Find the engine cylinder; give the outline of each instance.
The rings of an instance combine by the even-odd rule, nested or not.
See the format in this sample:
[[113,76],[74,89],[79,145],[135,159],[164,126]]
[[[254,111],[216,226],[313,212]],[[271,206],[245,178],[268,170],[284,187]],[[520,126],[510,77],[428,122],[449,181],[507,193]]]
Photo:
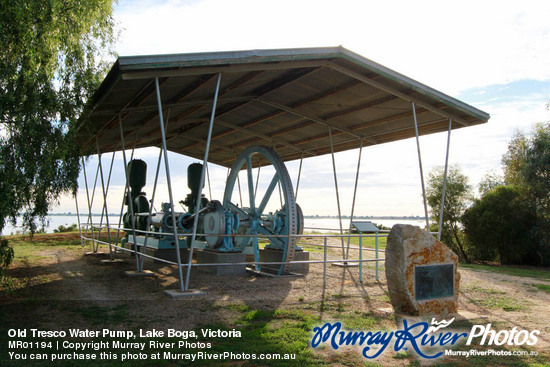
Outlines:
[[146,184],[147,168],[147,164],[143,160],[135,159],[128,164],[129,168],[129,185],[133,191],[139,192]]
[[[197,193],[199,191],[200,181],[201,178],[203,165],[200,163],[193,163],[188,166],[187,173],[188,187],[193,193]],[[203,186],[204,188],[204,183]]]

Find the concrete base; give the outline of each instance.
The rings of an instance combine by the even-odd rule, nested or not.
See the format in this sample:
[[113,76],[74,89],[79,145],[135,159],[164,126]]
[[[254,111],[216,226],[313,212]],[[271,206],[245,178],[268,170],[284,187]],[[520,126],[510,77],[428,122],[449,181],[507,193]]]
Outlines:
[[106,255],[108,254],[104,252],[91,252],[89,251],[85,253],[85,256],[99,256],[97,255],[101,256]]
[[186,291],[176,290],[165,290],[164,293],[168,296],[174,299],[179,298],[194,296],[204,295],[205,293],[201,291],[197,290],[190,290]]
[[[217,263],[221,264],[230,263],[242,263],[246,262],[246,255],[242,253],[236,253],[218,252],[206,250],[194,251],[198,264],[208,264]],[[222,265],[198,266],[197,269],[204,272],[218,276],[223,275],[232,275],[246,273],[246,266],[244,265]]]
[[[282,261],[283,254],[283,250],[267,249],[260,249],[260,262],[278,262]],[[299,264],[293,264],[287,267],[287,271],[292,273],[307,274],[309,271],[309,263],[301,263]],[[293,261],[308,261],[310,257],[308,251],[296,250]],[[277,273],[281,265],[262,265],[260,270],[267,272],[272,272]]]
[[104,260],[100,260],[100,263],[103,264],[112,264],[123,263],[127,263],[127,261],[122,259],[106,259]]
[[249,268],[246,269],[247,273],[257,276],[262,276],[274,278],[277,277],[304,277],[307,275],[303,274],[295,273],[290,273],[284,274],[280,276],[275,273],[274,271],[270,272],[257,271],[253,269]]
[[[156,249],[147,247],[145,253],[146,255],[156,257],[156,258],[174,262],[177,262],[177,258],[176,249]],[[182,264],[187,264],[188,261],[189,251],[188,249],[180,249],[180,257]],[[134,250],[133,244],[129,243],[125,246],[132,250]],[[140,254],[143,250],[143,247],[139,246],[138,245],[137,249]],[[135,257],[135,253],[128,253],[130,257]],[[161,261],[155,260],[153,262],[159,262]],[[195,253],[194,256],[195,259]]]
[[134,271],[125,271],[125,275],[129,277],[155,277],[156,275],[152,271],[148,270],[143,270],[142,272]]

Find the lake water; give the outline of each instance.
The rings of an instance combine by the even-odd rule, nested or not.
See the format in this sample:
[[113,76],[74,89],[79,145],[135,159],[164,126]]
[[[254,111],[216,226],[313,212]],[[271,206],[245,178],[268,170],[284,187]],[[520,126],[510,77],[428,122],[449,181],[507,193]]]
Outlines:
[[[316,231],[320,232],[339,231],[340,225],[337,218],[305,218],[304,223],[306,231]],[[47,216],[48,224],[45,229],[47,233],[51,233],[61,225],[68,226],[78,223],[77,216],[67,215],[60,215],[58,216]],[[380,224],[391,228],[395,223],[408,224],[425,227],[425,219],[404,219],[370,218],[368,219],[357,219],[361,221],[370,221],[376,224]],[[15,227],[8,223],[2,232],[5,235],[16,234],[24,231],[20,226],[22,222],[18,221],[18,226]],[[109,222],[111,226],[118,226],[119,216],[109,215]],[[349,228],[350,219],[342,219],[342,226],[344,231]],[[99,224],[101,216],[92,216],[94,224]],[[80,216],[81,222],[86,223],[88,218],[87,216]],[[105,217],[102,222],[105,224]]]

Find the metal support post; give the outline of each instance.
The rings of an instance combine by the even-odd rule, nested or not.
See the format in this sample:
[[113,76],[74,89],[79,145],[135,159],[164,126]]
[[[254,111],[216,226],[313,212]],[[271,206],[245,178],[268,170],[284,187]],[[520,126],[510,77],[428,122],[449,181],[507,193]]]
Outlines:
[[[356,200],[357,189],[360,169],[362,152],[363,144],[363,139],[361,139],[360,142],[360,146],[358,160],[355,180],[353,196],[352,203],[350,218],[350,223],[349,225],[348,234],[351,234],[352,228],[352,223],[354,216],[354,211]],[[349,257],[350,237],[348,237],[346,255],[346,259]]]
[[[193,229],[187,267],[187,271],[184,290],[188,290],[191,268],[192,259],[195,243],[199,216],[202,188],[204,184],[205,176],[205,169],[208,159],[213,128],[215,113],[218,97],[221,81],[222,74],[220,72],[218,75],[214,97],[208,132],[202,169],[198,195],[198,199],[196,205],[195,214],[193,225]],[[157,81],[157,93],[158,91],[158,79]]]
[[419,132],[416,111],[415,104],[416,103],[412,102],[412,108],[414,120],[415,131],[417,147],[419,166],[421,182],[423,199],[424,208],[426,224],[426,231],[430,232],[429,224],[429,220],[427,206],[427,202],[424,181],[424,177],[423,172],[421,155],[419,137]]
[[447,183],[448,163],[450,146],[450,142],[452,126],[452,119],[449,119],[448,140],[447,138],[446,156],[445,160],[444,177],[442,195],[440,209],[439,223],[438,234],[438,240],[441,241],[443,218],[445,202],[446,188]]
[[[122,151],[124,164],[124,168],[126,181],[126,197],[128,200],[128,205],[130,214],[132,231],[132,240],[134,251],[136,263],[136,267],[139,272],[139,263],[135,228],[134,213],[133,202],[131,198],[130,190],[129,185],[129,172],[130,168],[127,161],[126,156],[125,150],[124,137],[122,125],[122,119],[119,114],[119,126],[121,141]],[[133,151],[132,154],[133,157]]]
[[[160,171],[161,162],[162,162],[163,151],[164,150],[160,149],[157,164],[153,188],[152,196],[150,202],[149,214],[147,218],[147,224],[146,228],[148,229],[147,234],[146,232],[143,245],[142,254],[145,255],[146,253],[146,249],[149,237],[149,227],[150,229],[152,218],[152,214],[156,195],[156,191],[158,184],[158,179]],[[143,272],[145,256],[142,255],[141,259],[139,271]],[[165,126],[165,133],[167,129],[170,114],[170,110],[168,110]]]
[[[113,151],[113,152],[109,169],[109,171],[106,188],[105,193],[105,197],[107,197],[110,186],[110,182],[112,175],[112,171],[114,163],[115,155],[116,151]],[[109,215],[108,208],[106,202],[105,203],[105,210],[107,221],[107,226],[109,233],[108,238],[109,236],[110,249],[110,253],[112,249],[111,243],[112,244],[111,230],[109,220]],[[116,256],[116,248],[114,248],[114,253]]]
[[379,256],[379,232],[376,232],[375,243],[375,258],[377,261],[375,262],[376,270],[376,279],[378,282],[379,278],[379,260],[378,262]]
[[[124,192],[120,211],[118,224],[117,231],[117,236],[115,242],[118,246],[118,244],[120,237],[120,229],[122,224],[123,212],[126,199],[126,198],[128,194],[128,184],[126,184],[124,188]],[[133,159],[135,148],[135,143],[131,154],[130,161],[134,160]],[[121,150],[123,150],[122,146],[121,145]],[[126,166],[124,169],[127,170]]]
[[[89,226],[92,239],[92,251],[95,252],[95,248],[94,239],[95,239],[93,226],[92,209],[95,190],[95,183],[94,185],[94,189],[92,194],[92,198],[90,199],[88,182],[87,177],[86,165],[84,159],[84,157],[81,157],[82,162],[83,166],[83,170],[87,195],[88,209],[89,210],[88,215],[86,231],[86,236],[88,236],[88,226]],[[97,175],[96,173],[96,178],[95,182],[97,182]]]
[[[112,247],[111,245],[112,241],[108,216],[107,195],[112,169],[112,164],[113,160],[112,160],[108,178],[107,183],[107,190],[104,180],[104,176],[102,166],[102,156],[100,152],[98,142],[96,137],[96,149],[97,149],[100,174],[103,197],[103,201],[102,216],[100,222],[100,228],[98,232],[98,239],[100,239],[101,232],[101,228],[103,221],[103,214],[105,214],[106,221],[108,234],[109,248],[110,255],[112,258]],[[114,160],[114,153],[113,158]]]
[[211,185],[209,171],[208,165],[207,163],[209,162],[206,162],[206,173],[208,186],[209,194],[209,200],[213,199],[212,198]]
[[323,283],[324,287],[326,287],[326,283],[327,265],[327,238],[325,234],[324,240],[323,259],[324,259],[323,264]]
[[177,231],[178,229],[176,223],[177,223],[175,215],[173,194],[171,182],[171,178],[168,157],[166,139],[164,122],[162,110],[162,104],[160,92],[160,87],[158,78],[155,78],[155,82],[157,101],[161,134],[162,150],[164,158],[165,170],[167,182],[170,205],[171,213],[171,217],[173,225],[173,232],[175,243],[176,256],[178,267],[178,272],[180,284],[180,290],[184,291],[183,282],[183,276],[181,262],[181,256],[180,252],[179,239]]
[[297,202],[298,191],[300,182],[302,167],[303,160],[304,156],[304,152],[302,152],[300,161],[298,174],[296,186],[295,193],[295,199]]
[[[362,245],[362,241],[363,235],[362,237],[362,232],[360,232],[359,243],[359,261],[360,259],[359,266],[359,279],[360,283],[363,283],[363,274],[362,269],[363,265],[362,258],[363,252]],[[349,247],[348,248],[349,250]]]
[[77,215],[78,226],[80,237],[81,246],[84,247],[84,242],[82,234],[81,224],[80,219],[79,209],[77,197],[77,191],[74,192],[75,203]]
[[329,135],[331,151],[332,162],[335,187],[337,203],[338,215],[339,221],[340,235],[342,251],[343,260],[347,260],[344,245],[343,230],[341,212],[339,193],[338,183],[337,179],[335,159],[334,153],[334,149],[332,135],[332,129],[329,125]]

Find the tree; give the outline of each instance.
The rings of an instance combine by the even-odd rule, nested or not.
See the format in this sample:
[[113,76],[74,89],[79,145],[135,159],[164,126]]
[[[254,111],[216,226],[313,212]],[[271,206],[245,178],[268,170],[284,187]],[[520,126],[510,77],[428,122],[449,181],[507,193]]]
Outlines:
[[502,162],[504,173],[504,180],[506,184],[519,186],[520,188],[523,184],[523,178],[521,174],[521,169],[525,161],[527,146],[527,137],[517,130],[509,143],[507,152],[503,155]]
[[509,144],[508,151],[504,156],[502,161],[504,167],[506,183],[518,185],[523,190],[525,199],[535,214],[532,225],[534,234],[533,239],[537,245],[537,256],[541,264],[550,265],[550,124],[537,124],[530,137],[517,133]]
[[537,124],[533,137],[528,141],[527,146],[524,163],[521,168],[520,172],[525,183],[528,194],[532,199],[536,207],[537,213],[543,217],[550,220],[550,124]]
[[[460,167],[456,166],[448,168],[447,180],[443,218],[441,239],[446,244],[464,261],[469,261],[469,257],[466,250],[462,236],[462,232],[460,228],[460,223],[462,216],[472,199],[471,188],[468,182],[468,177],[462,173]],[[426,194],[427,200],[433,220],[438,223],[439,219],[444,178],[444,170],[440,167],[436,167],[429,173],[428,178]]]
[[109,53],[114,40],[112,12],[113,0],[1,0],[0,8],[0,102],[0,231],[8,218],[13,222],[22,211],[24,223],[33,233],[37,229],[36,219],[44,219],[51,205],[56,202],[61,194],[77,190],[76,180],[80,169],[79,160],[80,152],[73,139],[77,120],[84,109],[86,102],[102,79],[107,64],[100,61]]
[[535,253],[531,236],[531,229],[534,218],[534,214],[525,199],[521,189],[516,186],[499,186],[487,192],[481,199],[475,200],[474,204],[464,213],[462,220],[465,232],[471,245],[470,250],[477,260],[499,260],[503,264],[537,264],[537,259],[532,255]]
[[504,185],[504,180],[502,176],[493,171],[489,171],[484,175],[479,183],[478,187],[478,191],[480,196],[484,196],[488,192],[496,187]]

